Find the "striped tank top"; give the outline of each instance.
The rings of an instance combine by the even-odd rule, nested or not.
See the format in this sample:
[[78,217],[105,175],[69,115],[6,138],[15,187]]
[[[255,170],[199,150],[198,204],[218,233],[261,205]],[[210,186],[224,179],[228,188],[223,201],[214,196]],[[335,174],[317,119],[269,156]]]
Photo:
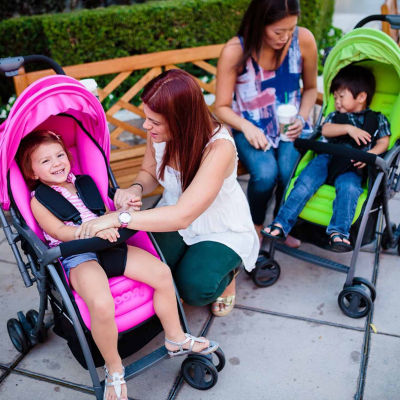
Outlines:
[[[54,185],[50,186],[64,197],[79,211],[83,223],[92,220],[98,216],[88,209],[78,195],[79,194],[73,194],[67,189],[61,186]],[[60,244],[61,241],[52,237],[44,231],[43,232],[44,236],[50,247],[54,247]],[[76,179],[75,175],[71,171],[67,178],[67,182],[74,184]],[[64,221],[64,224],[70,226],[80,226],[70,221]],[[34,190],[31,194],[32,198],[35,193]]]
[[[246,62],[243,72],[238,76],[235,87],[232,107],[235,113],[249,121],[262,130],[274,148],[278,147],[280,138],[279,133],[279,125],[276,113],[276,109],[279,105],[287,103],[293,104],[298,110],[300,106],[301,96],[301,89],[300,82],[302,71],[302,56],[300,50],[298,36],[298,28],[296,27],[292,37],[291,43],[287,53],[281,65],[275,70],[264,70],[251,56]],[[239,37],[240,41],[243,47],[243,38]]]

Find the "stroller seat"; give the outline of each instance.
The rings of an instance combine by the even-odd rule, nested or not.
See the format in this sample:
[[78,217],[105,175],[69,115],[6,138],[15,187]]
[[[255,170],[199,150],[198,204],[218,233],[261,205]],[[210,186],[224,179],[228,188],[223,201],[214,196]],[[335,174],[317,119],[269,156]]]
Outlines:
[[[400,81],[396,69],[392,66],[388,64],[374,62],[370,60],[366,60],[355,63],[371,70],[375,77],[376,81],[376,89],[370,107],[372,110],[380,112],[386,116],[390,123],[391,131],[390,142],[388,150],[395,146],[397,141],[400,137],[400,115],[398,111],[400,108]],[[329,225],[333,212],[332,205],[336,196],[335,187],[324,183],[318,190],[313,197],[309,200],[299,216],[303,220],[325,227]],[[286,192],[285,199],[290,193],[296,180],[302,171],[315,155],[313,151],[308,151],[301,159],[296,169]],[[355,214],[352,223],[353,226],[360,218],[372,185],[371,186],[368,181],[364,183],[363,192],[360,196],[357,205]],[[325,116],[334,110],[334,100],[331,94],[327,101],[327,105],[324,114]],[[350,235],[354,237],[357,233],[353,228]],[[325,90],[329,90],[329,86],[325,85]],[[367,235],[371,240],[374,235]],[[364,244],[369,241],[366,240],[362,243]],[[297,229],[296,233],[301,235]],[[302,239],[306,240],[306,236]]]
[[[375,286],[365,278],[355,276],[357,261],[361,246],[375,241],[375,252],[379,254],[380,246],[384,247],[384,243],[393,247],[396,241],[395,226],[390,222],[388,202],[400,188],[400,178],[397,172],[400,160],[400,53],[398,45],[389,37],[383,33],[369,28],[358,28],[342,37],[328,55],[324,68],[324,99],[319,122],[335,109],[333,96],[330,92],[331,83],[339,70],[350,64],[356,64],[369,69],[375,77],[376,87],[370,108],[385,115],[389,121],[391,133],[388,151],[379,157],[352,149],[315,140],[296,139],[295,145],[305,151],[294,170],[284,197],[287,198],[300,174],[317,153],[329,153],[334,158],[344,156],[352,159],[365,161],[368,165],[368,177],[363,185],[363,190],[358,201],[350,232],[350,241],[354,245],[349,266],[304,250],[291,248],[275,241],[264,241],[256,266],[252,273],[253,280],[259,286],[267,287],[275,283],[280,275],[280,267],[273,256],[277,250],[310,263],[348,274],[338,298],[338,306],[348,317],[359,318],[366,316],[370,311],[376,296]],[[336,195],[334,186],[323,184],[305,206],[291,232],[295,237],[323,248],[329,248],[329,238],[325,231],[333,215],[333,203]],[[318,139],[319,130],[316,128],[314,139]],[[385,218],[386,228],[383,230],[382,218]]]
[[[155,314],[153,306],[153,289],[144,283],[132,280],[123,276],[108,279],[115,306],[115,316],[118,332],[123,332],[137,325],[150,318]],[[95,173],[94,179],[104,171],[104,162],[93,166],[96,157],[92,157],[94,153],[99,151],[95,144],[79,129],[73,127],[69,117],[55,116],[48,119],[45,124],[46,129],[56,129],[61,135],[60,126],[64,126],[66,132],[76,131],[76,142],[86,150],[80,153],[67,137],[64,139],[73,157],[74,162],[72,170],[77,175],[82,173],[81,165],[89,165],[89,160]],[[30,193],[17,164],[14,160],[10,168],[10,187],[13,199],[27,224],[41,240],[45,241],[43,234],[30,209]],[[146,232],[138,232],[126,242],[141,248],[159,258]],[[88,329],[90,329],[90,314],[84,301],[72,288],[71,291],[83,321]],[[99,189],[105,203],[111,210],[113,206],[104,189],[106,188],[102,184],[103,190]],[[68,285],[68,280],[64,272],[64,279]]]

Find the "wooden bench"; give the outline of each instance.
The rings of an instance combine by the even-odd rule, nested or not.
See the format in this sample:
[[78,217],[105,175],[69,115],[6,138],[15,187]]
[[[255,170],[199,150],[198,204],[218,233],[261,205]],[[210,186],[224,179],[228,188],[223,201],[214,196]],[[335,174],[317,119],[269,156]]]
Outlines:
[[[110,158],[111,166],[120,187],[128,187],[134,180],[140,168],[145,150],[145,144],[132,145],[121,139],[121,133],[128,139],[132,135],[145,139],[147,134],[141,127],[141,122],[144,117],[143,108],[139,98],[141,90],[152,78],[158,75],[163,71],[174,68],[197,69],[197,76],[204,74],[207,78],[206,82],[195,77],[205,94],[215,95],[215,83],[216,67],[207,61],[218,58],[223,47],[223,44],[173,50],[126,57],[64,67],[65,74],[78,79],[107,76],[109,82],[103,87],[99,87],[98,92],[100,101],[104,104],[108,96],[118,89],[124,88],[119,98],[106,112],[106,117],[109,124],[112,150]],[[22,68],[18,76],[14,77],[14,84],[17,96],[29,85],[40,78],[55,73],[51,70],[43,70],[26,73]],[[135,124],[119,119],[118,115],[121,110],[126,110],[130,112],[133,118],[137,118]],[[134,73],[139,74],[135,82],[127,88],[121,85],[127,86],[126,81]]]
[[[123,93],[115,103],[106,112],[106,117],[109,124],[112,149],[110,159],[111,167],[121,188],[129,187],[134,180],[140,168],[145,150],[145,143],[133,146],[120,138],[122,133],[125,137],[132,135],[145,139],[146,135],[145,131],[139,127],[144,116],[143,107],[139,98],[142,88],[153,78],[165,70],[174,68],[197,69],[197,77],[203,73],[207,78],[207,82],[201,79],[195,78],[203,90],[205,95],[215,95],[215,85],[216,67],[208,61],[218,59],[224,44],[174,50],[132,56],[64,67],[65,74],[78,79],[107,76],[108,80],[104,87],[99,87],[98,92],[100,100],[103,104],[107,101],[107,97],[117,90],[121,91],[121,86],[126,84],[126,80],[135,73],[141,73],[133,85],[123,89]],[[14,87],[18,96],[26,87],[38,79],[54,73],[51,69],[32,72],[25,72],[22,67],[18,76],[14,76]],[[121,110],[128,110],[132,116],[138,118],[135,124],[117,118]],[[239,162],[238,175],[242,175],[248,173],[243,165]],[[322,104],[322,95],[319,93],[319,104]],[[209,106],[212,110],[213,100]]]
[[[381,6],[381,14],[388,15],[392,14],[397,15],[398,13],[397,0],[385,0],[385,1]],[[383,21],[382,26],[382,31],[391,36],[396,43],[400,44],[399,31],[391,28],[389,23]]]

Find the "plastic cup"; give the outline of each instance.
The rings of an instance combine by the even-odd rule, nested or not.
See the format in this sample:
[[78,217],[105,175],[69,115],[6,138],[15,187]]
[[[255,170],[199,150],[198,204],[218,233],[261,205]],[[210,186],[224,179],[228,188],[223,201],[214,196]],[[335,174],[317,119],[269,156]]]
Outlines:
[[286,133],[288,129],[289,126],[294,122],[296,118],[298,113],[297,109],[294,105],[290,104],[284,104],[277,107],[277,115],[279,123],[280,136],[281,140],[286,141],[291,140],[287,137]]

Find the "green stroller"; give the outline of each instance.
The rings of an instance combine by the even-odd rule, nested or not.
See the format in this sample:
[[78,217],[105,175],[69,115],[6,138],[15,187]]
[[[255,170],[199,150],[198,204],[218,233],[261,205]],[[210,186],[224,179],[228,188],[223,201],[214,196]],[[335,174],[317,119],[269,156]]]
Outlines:
[[[289,195],[298,176],[316,153],[328,153],[336,157],[343,157],[367,163],[369,173],[363,192],[359,198],[350,233],[350,239],[353,245],[353,250],[350,266],[297,249],[290,248],[277,241],[264,239],[261,251],[252,277],[256,285],[266,287],[276,282],[280,274],[280,267],[274,258],[275,250],[317,265],[346,273],[347,277],[343,288],[338,297],[339,308],[349,317],[358,318],[366,316],[371,309],[376,296],[374,285],[365,278],[354,276],[361,247],[376,240],[375,253],[379,255],[380,247],[389,248],[397,245],[399,233],[389,219],[388,201],[400,190],[400,179],[397,170],[400,158],[400,50],[397,44],[383,32],[368,28],[358,28],[342,37],[329,54],[324,65],[324,102],[313,140],[296,139],[295,145],[303,155],[295,168],[287,188],[285,198]],[[376,91],[370,104],[371,109],[383,113],[389,120],[391,127],[391,133],[389,149],[383,158],[371,154],[341,146],[324,143],[318,140],[322,118],[334,110],[334,100],[329,91],[332,80],[341,68],[353,63],[370,69],[376,78]],[[328,238],[325,231],[332,216],[332,206],[335,196],[335,188],[325,183],[307,203],[291,233],[303,241],[308,242],[323,248],[328,248]],[[386,228],[382,229],[382,215],[385,220]]]

